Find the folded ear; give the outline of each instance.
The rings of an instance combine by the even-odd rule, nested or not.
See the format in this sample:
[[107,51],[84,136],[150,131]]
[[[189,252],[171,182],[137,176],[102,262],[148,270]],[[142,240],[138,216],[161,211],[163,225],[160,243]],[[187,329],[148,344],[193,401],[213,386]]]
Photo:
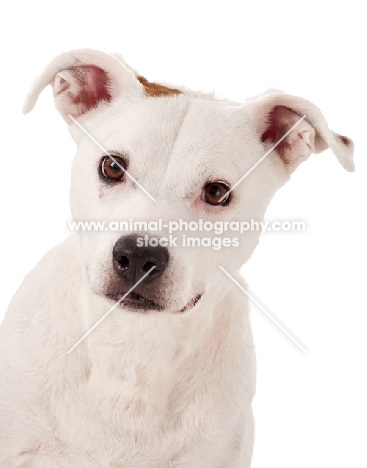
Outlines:
[[[353,154],[354,146],[352,140],[347,137],[335,133],[330,130],[325,119],[318,108],[310,102],[304,99],[277,92],[261,96],[254,101],[257,131],[261,140],[266,147],[270,149],[277,144],[274,150],[282,160],[289,173],[293,172],[299,164],[305,160],[313,153],[318,153],[328,148],[332,150],[343,167],[350,172],[354,170]],[[290,134],[283,138],[288,132]],[[293,126],[296,127],[290,131]]]
[[48,65],[44,71],[34,82],[23,107],[23,112],[28,113],[34,106],[42,90],[48,85],[52,85],[54,98],[56,107],[66,121],[69,121],[68,115],[75,117],[82,115],[103,104],[111,102],[118,98],[123,93],[129,92],[143,94],[143,88],[131,70],[122,59],[102,52],[88,49],[67,52],[58,56]]

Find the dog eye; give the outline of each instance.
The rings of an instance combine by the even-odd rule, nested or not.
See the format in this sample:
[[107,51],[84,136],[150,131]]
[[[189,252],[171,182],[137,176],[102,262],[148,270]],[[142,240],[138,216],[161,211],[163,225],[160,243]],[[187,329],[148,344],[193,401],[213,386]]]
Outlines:
[[100,173],[102,177],[110,181],[116,182],[124,180],[125,175],[126,165],[125,160],[118,156],[113,155],[111,156],[104,156],[101,161],[100,166]]
[[211,205],[217,206],[219,205],[226,206],[230,203],[230,199],[229,186],[222,182],[212,182],[214,183],[209,183],[205,185],[202,195],[202,200]]

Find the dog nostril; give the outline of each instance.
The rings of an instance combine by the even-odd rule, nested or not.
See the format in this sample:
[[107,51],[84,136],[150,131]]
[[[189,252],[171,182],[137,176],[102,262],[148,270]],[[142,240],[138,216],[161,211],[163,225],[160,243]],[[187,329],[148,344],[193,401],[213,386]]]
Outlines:
[[[143,271],[146,273],[152,269],[153,267],[157,267],[156,266],[153,262],[149,262],[145,263],[143,267]],[[156,268],[155,269],[156,271]]]
[[129,267],[129,261],[128,257],[124,256],[121,256],[118,260],[119,267],[124,270],[127,270]]

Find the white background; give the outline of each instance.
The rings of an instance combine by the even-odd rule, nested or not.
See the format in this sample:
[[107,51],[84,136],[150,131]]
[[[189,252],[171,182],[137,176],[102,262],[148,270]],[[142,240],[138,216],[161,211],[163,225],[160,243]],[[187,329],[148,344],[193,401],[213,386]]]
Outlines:
[[216,90],[218,95],[241,101],[270,87],[276,87],[309,99],[320,107],[333,130],[349,136],[355,141],[357,171],[353,174],[345,172],[330,151],[314,157],[301,166],[290,182],[275,197],[268,211],[268,218],[306,220],[307,232],[300,234],[279,233],[264,235],[252,259],[244,268],[250,291],[308,350],[305,355],[293,344],[254,306],[252,316],[258,361],[258,389],[254,405],[257,431],[253,467],[312,468],[366,468],[366,395],[366,250],[365,246],[366,154],[365,132],[366,118],[366,50],[365,15],[358,2],[258,2],[250,7],[249,2],[191,2],[112,2],[105,0],[98,2],[9,2],[1,14],[1,135],[2,164],[1,175],[1,276],[0,319],[22,279],[46,251],[67,236],[69,173],[74,147],[63,121],[54,109],[50,89],[43,93],[34,111],[26,117],[21,114],[23,100],[33,79],[56,54],[70,49],[87,47],[122,53],[130,64],[151,80],[161,80],[203,90]]

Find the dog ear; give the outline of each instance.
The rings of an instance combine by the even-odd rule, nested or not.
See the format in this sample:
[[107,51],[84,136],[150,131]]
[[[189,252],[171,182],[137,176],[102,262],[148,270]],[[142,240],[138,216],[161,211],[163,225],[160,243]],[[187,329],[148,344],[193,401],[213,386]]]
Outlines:
[[52,85],[54,98],[56,107],[66,121],[70,122],[69,114],[75,117],[85,114],[101,105],[112,102],[122,94],[129,92],[143,94],[143,88],[132,71],[121,58],[98,51],[87,49],[65,52],[58,56],[49,64],[41,75],[34,82],[24,104],[23,112],[28,113],[34,106],[42,90],[48,85]]
[[[281,93],[277,91],[276,92],[259,96],[253,103],[255,107],[255,122],[258,134],[266,149],[270,149],[277,144],[274,150],[283,162],[288,172],[292,173],[297,167],[313,153],[318,153],[328,148],[332,150],[343,167],[351,173],[354,169],[353,154],[354,146],[352,140],[347,137],[335,133],[330,130],[325,119],[319,109],[310,102],[304,99]],[[289,132],[294,125],[293,131]],[[283,138],[288,132],[290,134]]]

